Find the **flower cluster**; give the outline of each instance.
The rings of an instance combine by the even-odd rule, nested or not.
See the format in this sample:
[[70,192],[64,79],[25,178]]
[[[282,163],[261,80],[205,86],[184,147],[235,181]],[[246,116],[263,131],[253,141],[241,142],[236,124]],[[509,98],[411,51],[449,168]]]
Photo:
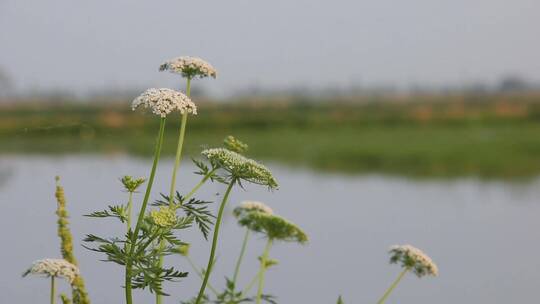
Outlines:
[[177,217],[176,213],[174,209],[167,206],[164,206],[159,208],[159,210],[152,210],[150,213],[150,217],[153,223],[159,226],[164,228],[171,227],[177,223]]
[[232,136],[227,136],[224,140],[224,146],[228,149],[235,152],[239,153],[243,153],[247,152],[248,148],[248,145],[244,143]]
[[245,180],[256,184],[265,185],[271,188],[277,188],[278,186],[277,182],[267,167],[253,160],[247,158],[233,151],[223,148],[215,148],[211,149],[206,149],[200,153],[209,160],[213,166],[224,169],[230,173],[232,178]]
[[260,212],[268,214],[273,214],[273,210],[262,202],[252,201],[243,201],[240,206],[235,208],[233,211],[234,216],[238,218],[242,217],[246,214],[250,212]]
[[419,249],[410,245],[395,245],[390,248],[390,255],[391,253],[390,263],[400,263],[402,267],[410,268],[419,278],[426,275],[438,276],[438,269],[436,265],[429,256]]
[[71,284],[79,274],[79,270],[77,266],[74,265],[63,259],[43,259],[35,261],[31,267],[22,275],[25,276],[29,274],[45,275],[49,277],[61,277],[67,279]]
[[150,109],[152,113],[158,115],[163,118],[174,111],[178,111],[183,114],[188,113],[197,114],[197,109],[194,103],[183,93],[173,90],[165,88],[152,88],[147,90],[132,101],[132,109],[134,110],[142,106],[147,109]]
[[138,187],[145,182],[145,178],[139,177],[141,178],[134,178],[131,176],[127,176],[127,175],[122,177],[121,181],[124,186],[125,190],[132,193],[135,192]]
[[239,219],[239,224],[253,231],[265,234],[268,238],[276,240],[297,242],[300,243],[305,243],[308,241],[308,237],[303,230],[293,223],[279,216],[260,212],[248,212]]
[[215,68],[207,62],[200,58],[187,56],[182,56],[167,61],[161,65],[160,64],[159,70],[162,71],[167,70],[173,73],[181,74],[183,77],[192,78],[197,77],[201,78],[210,77],[216,78],[217,72]]

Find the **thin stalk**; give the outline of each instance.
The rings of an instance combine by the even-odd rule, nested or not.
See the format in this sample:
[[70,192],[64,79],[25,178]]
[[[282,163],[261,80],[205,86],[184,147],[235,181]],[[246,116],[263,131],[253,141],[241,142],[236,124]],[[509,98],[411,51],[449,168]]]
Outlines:
[[261,259],[261,264],[260,268],[259,275],[258,289],[256,299],[256,304],[260,304],[262,300],[262,294],[264,283],[264,278],[265,272],[267,268],[266,264],[268,259],[269,251],[272,245],[272,238],[269,238],[265,247],[263,255]]
[[225,206],[227,202],[230,193],[237,179],[232,179],[228,186],[220,206],[217,219],[215,225],[214,233],[213,234],[213,239],[209,258],[208,263],[203,281],[195,304],[199,304],[204,294],[205,289],[212,269],[219,233],[220,226]]
[[233,285],[236,289],[236,284],[239,273],[241,263],[244,256],[248,241],[250,233],[249,229],[246,228],[246,229],[242,245],[241,249],[235,268],[235,270],[233,278]]
[[387,298],[390,294],[395,288],[399,283],[404,276],[409,270],[409,269],[407,266],[398,276],[394,282],[392,284],[386,291],[379,301],[378,300],[377,304],[383,304],[386,300]]
[[55,276],[51,276],[50,296],[50,302],[51,304],[55,304],[56,296],[55,280]]
[[212,170],[202,178],[200,182],[185,196],[184,195],[183,201],[185,201],[192,197],[198,190],[214,173],[217,169],[218,168],[216,168]]
[[[176,188],[176,178],[178,170],[180,165],[186,128],[188,113],[186,110],[181,116],[181,123],[176,153],[175,157],[175,161],[172,173],[170,188],[169,203],[169,207],[173,208],[174,196]],[[190,92],[190,84],[191,80],[188,76],[187,81],[187,85],[186,94],[189,98]],[[156,292],[156,304],[162,304],[162,295]],[[158,267],[162,269],[164,259],[163,255],[160,255],[158,263]],[[161,251],[165,246],[165,240],[161,240],[159,246]]]
[[127,216],[127,220],[126,227],[127,225],[127,230],[128,232],[131,228],[132,214],[133,196],[133,192],[129,192],[128,205],[127,212],[128,212]]
[[171,208],[173,205],[174,197],[176,186],[176,178],[178,169],[180,165],[181,157],[183,148],[183,144],[184,140],[188,114],[186,110],[186,112],[182,114],[181,119],[181,127],[180,127],[178,143],[176,153],[175,161],[173,169],[170,187],[169,204]]
[[[189,256],[186,256],[186,258],[192,268],[201,280],[203,280],[203,275],[202,273],[194,263]],[[217,290],[209,283],[208,282],[208,287],[216,296],[219,294]]]
[[145,215],[145,212],[150,195],[155,176],[156,171],[160,156],[162,147],[166,120],[165,118],[161,118],[160,123],[160,127],[157,139],[153,163],[145,194],[143,201],[132,236],[130,248],[126,263],[125,272],[125,292],[126,304],[133,304],[132,293],[132,289],[131,285],[133,261],[131,259],[135,249],[135,245],[140,228]]
[[259,278],[259,274],[257,271],[257,273],[250,282],[244,290],[241,295],[241,298],[244,298],[250,291]]

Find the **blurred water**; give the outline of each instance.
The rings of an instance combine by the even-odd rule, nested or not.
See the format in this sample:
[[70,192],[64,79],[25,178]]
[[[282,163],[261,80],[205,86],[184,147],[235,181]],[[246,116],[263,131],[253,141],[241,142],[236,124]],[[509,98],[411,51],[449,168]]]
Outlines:
[[[348,303],[374,303],[398,273],[398,266],[388,264],[387,246],[397,243],[411,243],[425,250],[439,264],[441,277],[418,279],[412,275],[407,276],[387,303],[531,303],[536,299],[540,273],[538,232],[540,228],[539,180],[522,183],[488,182],[469,179],[450,181],[420,181],[378,176],[343,176],[288,169],[274,164],[273,169],[281,184],[280,191],[270,192],[262,188],[249,185],[245,191],[237,189],[233,193],[228,212],[242,199],[256,199],[269,203],[276,212],[296,222],[307,231],[311,238],[309,245],[279,244],[272,250],[271,256],[280,260],[280,265],[269,270],[266,291],[279,297],[279,303],[334,303],[340,293]],[[107,204],[123,202],[126,196],[121,190],[118,177],[124,174],[143,176],[148,174],[149,160],[117,156],[12,157],[2,155],[0,162],[1,245],[0,303],[43,303],[47,301],[48,281],[38,278],[21,278],[21,273],[34,259],[59,256],[55,222],[54,175],[61,175],[66,192],[79,261],[94,303],[123,303],[122,269],[116,265],[99,262],[100,256],[80,247],[80,240],[87,232],[102,235],[119,233],[124,227],[111,220],[86,219],[80,215],[104,208]],[[213,286],[223,286],[223,277],[232,273],[243,232],[229,215],[224,222],[216,272],[212,279]],[[194,275],[180,282],[165,286],[172,295],[164,303],[178,303],[179,299],[194,296],[201,281]],[[252,237],[240,284],[244,284],[252,278],[257,268],[256,256],[260,254],[264,241]],[[197,233],[185,233],[183,239],[193,243],[191,252],[194,260],[203,265],[207,259],[209,243],[201,241]],[[168,189],[171,161],[167,159],[160,164],[153,198],[157,197],[157,191]],[[190,173],[194,168],[184,162],[179,183],[190,188],[198,179]],[[223,186],[207,184],[199,197],[216,200]],[[171,257],[166,261],[189,271],[187,263],[179,257]],[[153,303],[147,293],[137,292],[136,303]]]

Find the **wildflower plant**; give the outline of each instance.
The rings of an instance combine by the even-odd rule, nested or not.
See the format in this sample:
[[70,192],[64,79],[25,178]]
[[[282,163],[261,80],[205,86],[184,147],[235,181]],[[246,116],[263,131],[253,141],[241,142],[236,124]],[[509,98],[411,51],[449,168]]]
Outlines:
[[254,211],[245,213],[238,218],[239,224],[254,232],[261,233],[267,238],[267,243],[260,259],[260,267],[258,281],[258,289],[256,299],[256,304],[261,303],[264,284],[265,271],[271,266],[276,264],[276,262],[269,259],[269,252],[272,245],[275,241],[295,242],[300,244],[304,244],[308,241],[308,237],[303,230],[293,223],[280,216],[258,211]]
[[410,245],[395,245],[390,248],[390,264],[399,264],[403,269],[396,279],[383,295],[377,303],[380,304],[384,303],[390,294],[399,283],[406,273],[410,271],[420,278],[427,275],[432,276],[438,276],[438,268],[431,258],[418,248]]
[[[133,304],[132,289],[146,289],[155,294],[156,304],[161,304],[164,295],[163,282],[179,280],[188,276],[187,272],[164,266],[164,257],[175,253],[185,257],[202,282],[197,295],[183,304],[213,303],[218,304],[262,303],[276,304],[275,296],[263,294],[266,271],[279,263],[268,255],[275,242],[289,242],[304,244],[308,242],[308,235],[294,223],[274,213],[272,209],[263,203],[255,201],[244,201],[232,211],[239,225],[245,229],[242,245],[236,261],[232,278],[226,277],[225,288],[220,292],[209,281],[215,263],[220,229],[225,209],[234,186],[242,188],[248,183],[264,186],[271,190],[278,189],[278,182],[267,167],[247,156],[249,145],[232,136],[225,137],[222,147],[206,149],[201,152],[202,159],[193,160],[201,179],[190,191],[184,194],[177,190],[176,180],[182,156],[188,116],[197,114],[197,107],[190,97],[192,78],[216,78],[218,72],[212,65],[200,58],[185,56],[171,59],[160,65],[159,70],[181,75],[186,79],[186,93],[165,88],[151,88],[134,99],[131,106],[132,110],[145,110],[159,117],[160,124],[154,149],[153,161],[148,178],[125,175],[120,180],[124,190],[128,193],[127,202],[109,206],[104,210],[93,212],[87,217],[116,219],[125,226],[125,234],[103,237],[89,233],[84,240],[85,248],[105,255],[104,261],[115,263],[124,268],[124,287],[126,304]],[[64,278],[71,284],[72,299],[62,293],[61,298],[63,304],[89,304],[90,301],[73,252],[73,238],[70,231],[64,191],[57,178],[56,195],[57,199],[58,233],[61,240],[61,251],[63,259],[44,259],[35,262],[23,275],[43,275],[51,279],[51,303],[55,304],[55,278]],[[150,199],[164,139],[166,119],[175,113],[180,119],[177,144],[168,193],[150,203]],[[404,269],[378,302],[382,304],[408,271],[420,277],[438,275],[438,268],[428,256],[418,249],[409,245],[390,247],[391,263],[398,264]],[[251,234],[260,234],[267,240],[262,254],[258,257],[259,268],[253,279],[243,288],[239,288],[238,281],[241,266]],[[198,268],[189,256],[190,245],[179,236],[180,230],[197,227],[206,241],[212,235],[209,257],[205,268]],[[194,198],[197,192],[208,180],[226,185],[216,216],[210,210],[210,202]],[[134,199],[139,189],[146,183],[144,194],[137,214],[133,214]],[[255,295],[249,295],[256,283],[258,287]],[[336,303],[344,303],[340,295]],[[205,293],[207,286],[213,296]]]
[[[69,227],[68,214],[66,207],[66,200],[64,190],[60,183],[60,179],[57,175],[56,180],[56,189],[55,194],[57,201],[57,209],[56,213],[58,217],[57,223],[58,229],[58,235],[61,241],[61,252],[64,259],[68,262],[76,266],[79,265],[78,264],[73,251],[73,238]],[[78,273],[71,283],[73,304],[90,304],[90,299],[87,293],[83,277]]]
[[[307,236],[301,229],[291,222],[281,217],[274,215],[273,210],[263,203],[255,201],[245,201],[233,210],[233,215],[237,218],[238,222],[241,226],[246,227],[246,231],[240,253],[236,263],[232,279],[226,278],[224,291],[219,292],[208,282],[208,286],[214,297],[213,298],[206,294],[201,297],[181,303],[186,304],[196,303],[197,300],[201,303],[236,304],[243,303],[260,303],[264,301],[268,303],[276,303],[276,298],[271,295],[263,294],[264,278],[265,271],[269,268],[278,264],[278,261],[269,257],[270,248],[275,241],[291,241],[301,243],[307,242]],[[267,243],[264,251],[262,255],[258,257],[260,268],[254,277],[245,288],[238,288],[237,280],[239,273],[240,265],[244,256],[248,238],[250,232],[263,234],[267,239]],[[209,273],[204,269],[199,269],[191,260],[186,246],[183,246],[177,250],[182,255],[186,257],[196,273],[203,279],[202,273]],[[249,295],[250,291],[258,281],[258,287],[256,295],[252,296]],[[259,215],[263,216],[261,219]]]
[[[162,89],[148,89],[135,99],[132,104],[132,109],[135,110],[141,107],[160,117],[160,126],[155,147],[154,158],[144,196],[134,228],[129,224],[124,238],[107,238],[89,235],[85,238],[85,242],[98,244],[94,247],[86,246],[92,250],[103,253],[107,256],[107,260],[125,266],[125,296],[127,304],[133,303],[132,294],[132,288],[149,288],[151,292],[162,294],[161,282],[170,281],[187,276],[187,273],[178,271],[173,268],[164,268],[157,264],[160,257],[169,253],[172,245],[154,248],[153,243],[165,240],[170,244],[180,244],[179,240],[173,235],[172,231],[190,227],[193,219],[188,216],[178,218],[176,223],[169,227],[163,227],[156,225],[146,211],[152,188],[158,163],[160,158],[164,135],[166,117],[173,112],[188,113],[196,114],[196,107],[187,96],[182,93],[169,89]],[[129,206],[129,205],[110,206],[109,210],[92,213],[89,217],[113,217],[118,219],[123,223],[130,219]],[[123,184],[131,195],[136,189],[135,184],[139,186],[143,182],[124,177]]]
[[[197,77],[202,78],[210,76],[216,79],[217,72],[209,63],[199,58],[183,56],[169,60],[162,64],[159,68],[160,71],[168,70],[169,72],[180,74],[186,78],[186,96],[189,100],[191,92],[191,80]],[[173,209],[173,200],[176,189],[176,177],[180,164],[185,136],[188,115],[189,111],[182,111],[177,147],[175,155],[175,161],[172,172],[169,195],[169,207]],[[156,304],[162,304],[162,298],[160,294],[156,294]],[[160,267],[163,263],[163,257],[160,257],[159,262]],[[196,111],[191,111],[192,114],[197,114],[195,105],[191,103]],[[159,246],[164,247],[163,243]]]
[[212,170],[202,162],[195,162],[200,169],[200,173],[221,171],[221,175],[219,173],[213,178],[228,185],[220,205],[215,225],[209,259],[205,274],[197,299],[195,303],[199,304],[203,297],[204,293],[212,268],[219,235],[219,231],[225,207],[232,189],[235,184],[242,186],[243,181],[266,186],[270,189],[274,189],[278,187],[277,182],[268,168],[261,164],[238,153],[224,148],[205,149],[201,153],[210,163]]
[[[269,214],[273,214],[273,210],[269,207],[263,203],[255,201],[243,201],[239,207],[234,208],[233,214],[237,219],[245,216],[251,212],[260,212]],[[250,234],[250,229],[246,227],[245,231],[240,253],[236,263],[235,269],[232,282],[234,287],[238,279],[240,268],[246,249]]]

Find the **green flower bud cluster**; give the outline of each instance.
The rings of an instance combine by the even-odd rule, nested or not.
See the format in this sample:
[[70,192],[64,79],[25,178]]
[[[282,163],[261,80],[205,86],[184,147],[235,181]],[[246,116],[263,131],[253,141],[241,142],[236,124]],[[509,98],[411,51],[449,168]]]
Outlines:
[[161,227],[165,228],[169,228],[173,226],[177,223],[177,216],[174,208],[169,207],[167,206],[163,206],[165,207],[160,207],[159,210],[152,210],[150,213],[150,217],[153,223]]
[[255,232],[263,233],[270,239],[295,242],[303,244],[307,242],[308,238],[304,231],[298,227],[298,226],[282,217],[276,215],[259,212],[249,212],[239,218],[239,224]]
[[242,142],[234,137],[229,135],[224,140],[224,145],[227,149],[241,154],[247,152],[249,147],[248,146],[248,145]]
[[126,176],[128,175],[121,177],[121,181],[124,186],[125,190],[132,193],[136,191],[138,187],[144,183],[146,179],[141,177],[139,178],[134,178],[131,176]]

